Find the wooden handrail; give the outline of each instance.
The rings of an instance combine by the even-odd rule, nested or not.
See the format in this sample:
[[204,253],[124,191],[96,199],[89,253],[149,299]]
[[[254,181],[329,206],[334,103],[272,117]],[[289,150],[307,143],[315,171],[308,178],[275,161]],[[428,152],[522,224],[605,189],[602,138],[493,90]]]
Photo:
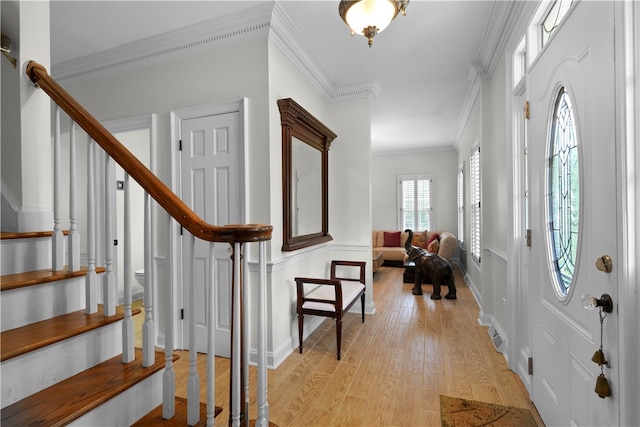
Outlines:
[[215,226],[206,222],[191,209],[153,173],[124,146],[49,75],[45,67],[38,63],[31,61],[27,66],[26,73],[33,83],[42,89],[57,104],[134,179],[179,223],[197,238],[212,242],[253,242],[271,240],[272,226],[260,224],[234,224],[222,226]]

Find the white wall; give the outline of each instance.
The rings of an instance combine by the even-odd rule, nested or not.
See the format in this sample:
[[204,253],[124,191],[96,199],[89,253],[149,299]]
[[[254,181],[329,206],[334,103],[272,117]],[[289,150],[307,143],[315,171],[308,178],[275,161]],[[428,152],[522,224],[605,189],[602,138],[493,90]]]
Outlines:
[[[156,67],[138,70],[120,75],[74,85],[64,88],[100,121],[139,116],[157,113],[157,174],[170,188],[172,184],[171,158],[175,154],[172,150],[170,112],[180,108],[213,103],[248,97],[248,161],[246,174],[248,178],[247,191],[247,222],[258,223],[269,223],[269,176],[270,164],[263,159],[268,158],[269,142],[267,103],[267,62],[266,39],[227,49],[185,58]],[[166,214],[159,214],[157,223],[155,264],[158,289],[166,289],[168,285],[168,222]],[[161,310],[156,310],[156,325],[161,336],[165,328]],[[157,295],[159,303],[163,300],[163,295]]]
[[504,339],[507,331],[507,267],[508,263],[507,244],[508,225],[510,220],[507,185],[507,144],[512,141],[506,137],[507,125],[506,100],[506,66],[503,54],[496,67],[491,79],[483,82],[481,100],[483,113],[481,163],[482,172],[481,187],[481,210],[482,232],[481,238],[482,274],[482,311],[485,324],[492,324]]
[[[158,133],[158,175],[167,185],[171,186],[171,159],[170,110],[246,97],[248,102],[247,222],[273,224],[273,237],[268,246],[268,254],[271,264],[268,279],[270,287],[269,364],[276,365],[297,347],[297,329],[295,309],[294,277],[301,274],[328,277],[329,262],[333,258],[371,260],[370,237],[371,228],[369,175],[370,113],[368,100],[334,103],[328,103],[306,79],[272,43],[263,40],[176,61],[159,67],[136,71],[67,88],[72,95],[101,121],[153,113],[157,113]],[[291,252],[282,252],[282,178],[280,118],[276,100],[292,97],[338,135],[329,152],[329,232],[335,240],[326,244]],[[168,251],[167,222],[160,214],[158,226],[157,268],[164,271]],[[251,249],[247,258],[250,264],[247,282],[250,287],[255,280],[255,251]],[[158,275],[158,287],[164,289],[167,279],[166,274]],[[306,332],[311,332],[318,320],[310,319]],[[369,311],[373,311],[372,292],[368,292]],[[367,287],[371,289],[372,276],[369,270]],[[162,333],[164,328],[161,318],[156,323]]]
[[[466,278],[480,304],[482,303],[482,282],[480,265],[472,258],[470,251],[471,219],[470,202],[471,204],[471,191],[469,167],[469,161],[473,147],[479,144],[481,148],[481,159],[483,155],[481,135],[482,129],[482,109],[479,98],[474,107],[460,139],[458,147],[458,158],[457,165],[464,162],[465,168],[464,176],[465,208],[465,240],[462,245],[465,248],[466,258],[464,262],[467,277]],[[484,171],[484,167],[481,167],[481,175]]]
[[458,165],[458,157],[455,150],[406,154],[372,156],[372,224],[373,230],[398,230],[398,193],[397,176],[404,174],[429,174],[433,176],[433,214],[434,230],[448,231],[457,235],[457,201],[456,184]]
[[[370,130],[370,108],[368,100],[333,103],[327,102],[274,44],[269,45],[269,128],[271,144],[270,149],[270,210],[274,233],[271,245],[272,273],[270,277],[271,301],[271,323],[270,347],[273,351],[271,364],[277,365],[298,346],[295,284],[294,278],[299,276],[329,278],[329,262],[334,259],[361,260],[371,262],[370,232],[371,228],[369,170]],[[277,106],[277,99],[292,98],[338,135],[329,149],[329,234],[334,238],[331,242],[291,252],[282,252],[283,231],[282,222],[282,155],[280,115]],[[367,312],[373,312],[372,272],[368,267],[367,278]],[[306,317],[305,322],[305,337],[311,332],[323,318]]]
[[[465,162],[465,219],[466,279],[480,305],[481,310],[479,320],[483,324],[495,326],[502,338],[506,339],[508,321],[507,314],[508,237],[509,211],[511,207],[507,186],[508,172],[506,156],[509,140],[506,136],[507,125],[505,60],[502,56],[496,67],[491,79],[476,82],[479,86],[479,93],[477,101],[459,142],[458,163]],[[471,232],[469,160],[473,146],[480,145],[481,216],[480,263],[473,259],[470,252],[470,238]]]

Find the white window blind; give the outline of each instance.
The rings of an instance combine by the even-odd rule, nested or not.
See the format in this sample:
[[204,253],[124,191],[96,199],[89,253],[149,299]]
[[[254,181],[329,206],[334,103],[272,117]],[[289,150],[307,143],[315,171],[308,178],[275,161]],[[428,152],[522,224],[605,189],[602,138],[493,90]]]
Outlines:
[[458,209],[457,226],[458,241],[462,244],[464,243],[464,165],[461,165],[458,171],[457,178],[457,205]]
[[431,177],[427,175],[404,175],[399,177],[399,190],[400,228],[402,231],[408,228],[417,231],[423,231],[432,229],[433,225],[432,202],[432,191],[433,181]]
[[470,160],[471,208],[471,226],[470,247],[473,258],[480,262],[480,217],[481,213],[480,208],[480,147],[473,149]]

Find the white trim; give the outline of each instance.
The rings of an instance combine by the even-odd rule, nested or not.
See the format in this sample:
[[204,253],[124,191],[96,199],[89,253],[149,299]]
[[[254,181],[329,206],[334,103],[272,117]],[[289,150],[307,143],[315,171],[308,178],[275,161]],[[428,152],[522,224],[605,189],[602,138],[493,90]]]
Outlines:
[[370,157],[390,157],[395,156],[418,155],[422,154],[445,153],[457,153],[457,150],[451,146],[438,146],[436,147],[427,147],[423,149],[412,149],[402,150],[384,151],[380,151],[372,152]]
[[507,266],[509,264],[507,255],[497,251],[494,249],[486,247],[485,247],[481,250],[489,256],[496,258],[502,265]]
[[266,38],[269,31],[272,4],[264,3],[252,8],[248,8],[239,13],[217,18],[148,38],[58,64],[52,64],[52,75],[59,83],[74,83],[101,78],[149,67],[182,58],[212,51]]
[[616,64],[616,81],[616,92],[621,97],[617,107],[621,110],[616,127],[619,133],[615,139],[621,141],[617,167],[620,172],[617,185],[620,191],[621,209],[621,219],[617,233],[620,237],[618,250],[620,263],[618,290],[619,334],[619,369],[620,425],[640,425],[640,408],[637,404],[637,397],[640,392],[640,369],[637,362],[637,356],[640,351],[640,336],[638,332],[640,299],[638,270],[640,247],[640,200],[638,196],[640,159],[640,151],[637,147],[638,134],[640,127],[640,113],[637,109],[640,102],[640,88],[638,73],[640,69],[640,8],[636,2],[623,2],[615,5],[615,20],[620,23],[621,31],[616,31],[616,58],[622,58]]
[[379,79],[370,79],[338,84],[303,38],[282,8],[277,2],[266,2],[230,15],[203,22],[97,53],[89,55],[62,63],[52,65],[52,76],[59,82],[68,85],[134,71],[192,56],[211,52],[261,40],[271,40],[311,83],[328,102],[340,102],[361,99],[372,99],[382,91],[382,85]]

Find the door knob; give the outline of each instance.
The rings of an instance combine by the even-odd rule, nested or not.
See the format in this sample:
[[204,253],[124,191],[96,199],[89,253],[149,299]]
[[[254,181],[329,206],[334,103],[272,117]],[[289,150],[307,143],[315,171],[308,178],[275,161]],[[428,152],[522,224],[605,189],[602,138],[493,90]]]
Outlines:
[[611,297],[607,294],[603,294],[600,299],[594,297],[588,294],[582,296],[582,301],[585,309],[589,310],[593,310],[600,307],[603,312],[607,313],[611,313],[613,310],[613,303]]
[[612,271],[613,264],[612,259],[609,255],[603,255],[603,256],[597,259],[596,261],[596,265],[597,269],[604,272],[609,273]]

